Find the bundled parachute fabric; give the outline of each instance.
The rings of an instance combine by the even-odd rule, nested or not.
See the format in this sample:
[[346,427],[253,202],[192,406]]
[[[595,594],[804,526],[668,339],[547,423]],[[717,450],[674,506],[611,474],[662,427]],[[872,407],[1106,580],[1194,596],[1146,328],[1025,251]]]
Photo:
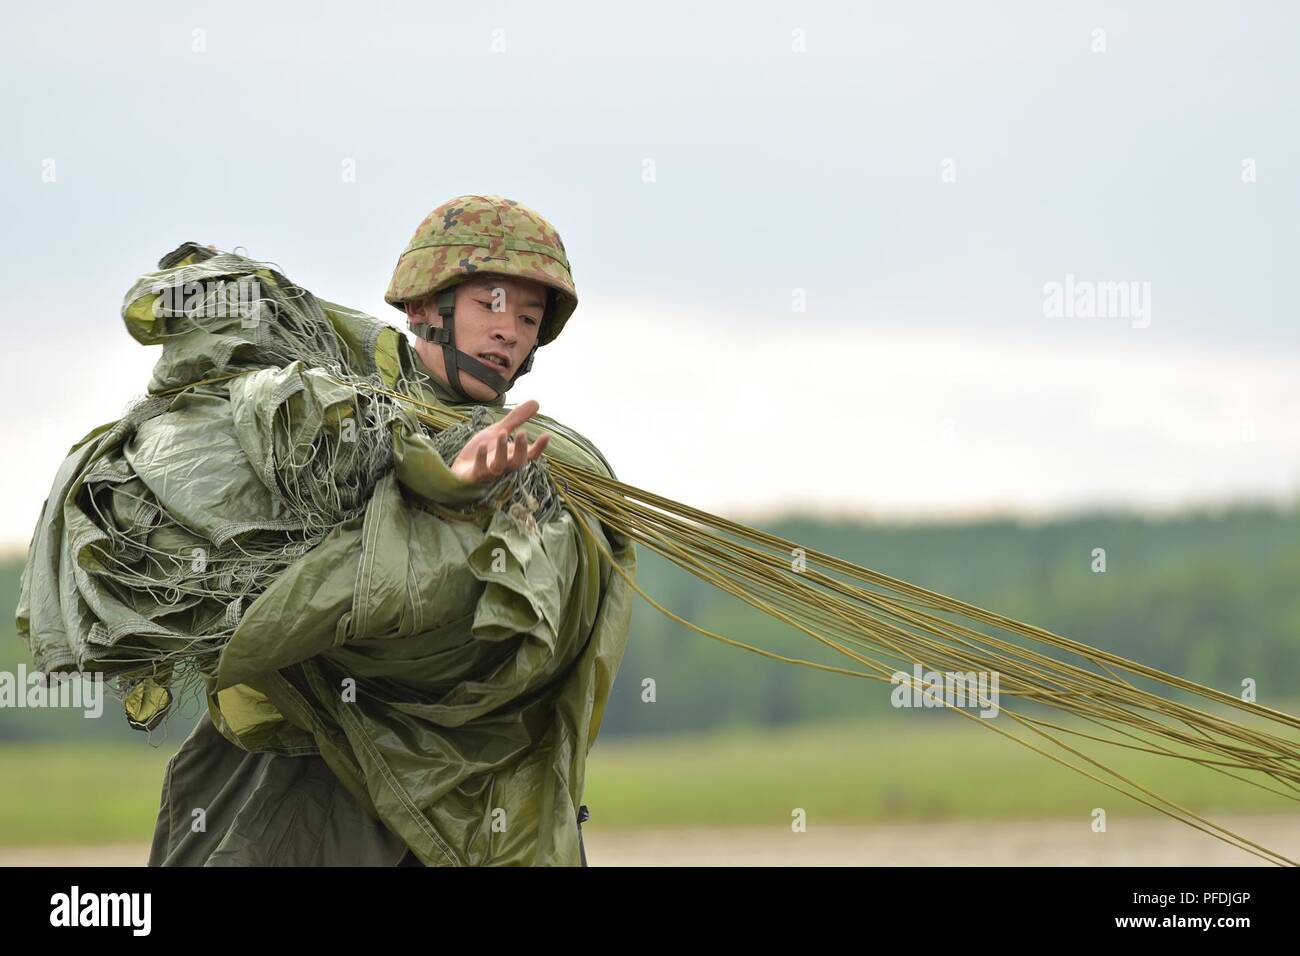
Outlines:
[[59,469],[31,545],[16,619],[40,670],[101,672],[116,679],[130,721],[153,729],[186,693],[202,691],[215,727],[248,752],[320,755],[354,796],[428,864],[579,864],[576,816],[585,767],[627,639],[636,553],[628,538],[562,506],[545,459],[613,478],[602,456],[587,440],[543,415],[524,428],[553,434],[546,456],[485,486],[463,482],[447,466],[475,429],[504,414],[502,401],[474,406],[459,427],[423,428],[402,395],[439,408],[451,396],[423,371],[400,332],[382,322],[316,298],[264,264],[186,243],[137,282],[124,301],[123,318],[137,341],[164,346],[148,392],[121,420],[97,428],[74,446]]

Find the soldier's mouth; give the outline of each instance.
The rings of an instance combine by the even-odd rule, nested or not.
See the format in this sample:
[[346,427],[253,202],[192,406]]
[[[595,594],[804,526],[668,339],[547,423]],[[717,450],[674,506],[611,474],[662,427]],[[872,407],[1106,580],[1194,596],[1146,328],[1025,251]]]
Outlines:
[[480,353],[478,357],[488,363],[504,369],[508,369],[510,364],[508,359],[499,353]]

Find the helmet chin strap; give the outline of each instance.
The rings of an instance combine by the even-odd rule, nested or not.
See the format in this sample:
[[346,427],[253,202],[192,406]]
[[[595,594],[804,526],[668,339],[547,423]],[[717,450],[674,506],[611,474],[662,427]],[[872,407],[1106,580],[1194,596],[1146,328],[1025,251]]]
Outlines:
[[535,343],[524,361],[511,379],[507,380],[491,367],[474,356],[458,349],[455,344],[454,311],[454,290],[448,289],[438,294],[437,309],[443,321],[441,328],[435,328],[425,323],[407,323],[414,333],[429,342],[442,346],[448,383],[454,391],[467,401],[472,402],[480,400],[469,394],[460,382],[460,371],[466,371],[484,383],[496,393],[495,397],[501,397],[513,384],[516,379],[530,371],[537,347]]

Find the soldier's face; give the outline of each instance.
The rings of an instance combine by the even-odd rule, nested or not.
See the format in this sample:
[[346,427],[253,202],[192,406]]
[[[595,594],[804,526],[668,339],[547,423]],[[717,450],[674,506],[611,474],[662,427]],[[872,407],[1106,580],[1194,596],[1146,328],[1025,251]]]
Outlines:
[[[514,375],[537,340],[546,304],[546,288],[538,282],[516,278],[490,275],[464,281],[455,287],[455,346],[491,367],[507,380]],[[414,343],[417,353],[428,369],[443,382],[449,384],[442,346],[417,338]],[[463,367],[458,377],[464,390],[475,398],[486,401],[495,398],[495,391]],[[407,313],[413,319],[439,328],[443,325],[434,300],[421,308],[408,304]]]

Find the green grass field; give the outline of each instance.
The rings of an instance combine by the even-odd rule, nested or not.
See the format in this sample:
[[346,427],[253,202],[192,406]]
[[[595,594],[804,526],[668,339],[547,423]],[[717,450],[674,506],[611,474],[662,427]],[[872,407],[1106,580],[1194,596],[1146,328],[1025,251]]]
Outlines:
[[[794,808],[803,808],[810,822],[847,824],[898,821],[1059,818],[1087,818],[1094,807],[1104,807],[1109,815],[1154,815],[1153,811],[954,714],[901,714],[877,721],[812,725],[767,732],[749,730],[703,736],[598,743],[589,760],[586,801],[604,829],[662,827],[788,824]],[[0,808],[0,846],[121,843],[147,843],[151,838],[165,763],[180,741],[159,748],[17,745],[0,748],[0,778],[6,781]],[[1290,813],[1297,804],[1185,762],[1111,750],[1104,761],[1147,787],[1196,811]]]
[[[862,724],[843,723],[780,730],[761,735],[750,732],[690,739],[622,743],[606,748],[598,744],[589,763],[589,782],[585,800],[606,826],[759,825],[789,818],[794,807],[825,823],[1085,817],[1097,806],[1109,814],[1155,816],[1156,812],[1100,784],[983,728],[950,714],[935,713],[920,721],[905,717]],[[1275,813],[1300,812],[1297,803],[1188,762],[1108,748],[1085,751],[1144,787],[1194,810]]]
[[155,751],[147,746],[21,745],[0,747],[0,776],[5,782],[0,807],[0,846],[149,842],[159,804],[164,767],[175,748]]

